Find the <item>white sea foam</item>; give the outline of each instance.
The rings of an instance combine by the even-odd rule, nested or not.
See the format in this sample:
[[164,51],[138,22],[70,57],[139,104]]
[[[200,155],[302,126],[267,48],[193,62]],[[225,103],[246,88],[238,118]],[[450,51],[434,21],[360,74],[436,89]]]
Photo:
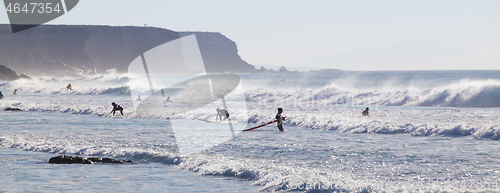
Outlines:
[[462,80],[457,83],[453,83],[445,86],[425,89],[410,86],[405,88],[387,88],[372,90],[360,89],[338,85],[337,83],[333,83],[329,86],[317,89],[304,89],[284,91],[277,91],[263,88],[247,91],[247,99],[254,102],[278,102],[282,101],[298,103],[309,103],[313,102],[328,105],[370,105],[393,106],[422,106],[445,107],[500,107],[500,81],[496,80]]
[[[472,136],[477,138],[499,140],[500,136],[499,117],[498,111],[494,109],[467,109],[445,108],[433,108],[423,109],[419,107],[401,107],[397,108],[372,105],[368,105],[371,110],[371,117],[361,117],[361,112],[365,106],[355,106],[339,104],[332,104],[328,105],[307,103],[281,103],[270,105],[265,105],[250,102],[246,105],[249,111],[240,108],[242,104],[236,103],[228,103],[228,108],[233,110],[229,112],[231,120],[241,123],[262,123],[270,121],[275,114],[275,107],[281,106],[285,108],[285,115],[290,117],[284,123],[288,125],[320,130],[335,130],[345,133],[407,134],[418,136],[432,136],[436,135],[453,136]],[[1,109],[15,107],[30,111],[50,111],[75,114],[108,114],[111,110],[110,102],[115,102],[124,107],[125,118],[165,119],[168,115],[171,119],[181,119],[192,120],[203,119],[215,121],[215,109],[222,106],[216,102],[205,107],[192,111],[167,115],[163,114],[151,114],[146,117],[135,115],[132,103],[127,95],[101,95],[97,97],[65,95],[46,95],[36,94],[28,95],[20,94],[16,96],[8,95],[0,104]],[[183,107],[189,103],[179,103],[175,104]],[[163,102],[157,106],[164,106]]]
[[[325,105],[369,105],[392,106],[421,106],[444,107],[500,107],[500,80],[494,79],[461,79],[427,87],[421,80],[416,83],[397,84],[393,81],[381,82],[374,86],[359,86],[354,76],[334,80],[327,86],[316,88],[275,89],[276,86],[283,87],[275,84],[255,84],[252,78],[241,79],[245,90],[246,100],[253,102],[276,102],[285,101],[300,104],[313,102]],[[36,77],[32,80],[21,79],[16,81],[4,83],[0,90],[7,94],[17,88],[19,93],[33,93],[67,95],[90,95],[113,94],[130,94],[130,86],[127,80],[139,78],[119,74],[114,70],[109,70],[104,74],[81,78],[64,78]],[[155,77],[165,83],[165,87],[179,79],[188,79],[194,76],[181,76]],[[149,89],[149,85],[133,85],[136,89],[145,91]],[[69,91],[65,88],[68,83],[72,83],[74,89]],[[255,85],[262,85],[254,90]]]

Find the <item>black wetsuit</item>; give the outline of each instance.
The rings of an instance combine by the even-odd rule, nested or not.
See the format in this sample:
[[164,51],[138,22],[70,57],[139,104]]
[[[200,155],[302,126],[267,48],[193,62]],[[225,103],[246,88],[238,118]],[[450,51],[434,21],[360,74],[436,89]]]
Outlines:
[[281,113],[278,112],[276,116],[277,121],[278,119],[277,124],[278,129],[279,127],[279,131],[284,131],[283,126],[282,127],[283,121],[282,123],[283,118],[281,114]]
[[[217,115],[220,119],[221,121],[225,120],[223,121],[227,120],[228,116],[229,118],[229,114],[227,110],[223,109],[219,109],[218,111],[218,115]],[[217,121],[217,116],[216,119]]]
[[113,117],[115,115],[115,111],[118,111],[116,110],[120,111],[120,112],[123,117],[123,108],[117,104],[116,103],[113,107],[112,114],[113,112]]

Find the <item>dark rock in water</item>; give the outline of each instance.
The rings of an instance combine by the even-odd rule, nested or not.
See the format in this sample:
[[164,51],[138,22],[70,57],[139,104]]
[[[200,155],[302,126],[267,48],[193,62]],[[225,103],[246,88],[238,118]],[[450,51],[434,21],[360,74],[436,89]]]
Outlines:
[[102,158],[94,157],[89,158],[87,159],[90,160],[94,162],[98,163],[102,162]]
[[73,156],[69,156],[63,155],[61,156],[53,157],[49,159],[49,163],[64,164],[82,163],[84,162],[80,159],[75,159],[77,158]]
[[121,163],[119,164],[128,163],[132,163],[132,161],[127,161],[119,160],[108,158],[98,158],[96,157],[88,158],[73,156],[62,155],[62,156],[53,157],[49,159],[49,163],[58,164],[85,164],[104,163]]
[[265,67],[261,67],[261,68],[257,70],[257,72],[262,73],[298,73],[298,71],[289,71],[285,66],[281,66],[278,70],[269,69],[263,68]]
[[32,78],[24,74],[21,74],[19,77],[21,78],[28,79],[32,80]]
[[308,72],[315,73],[335,73],[342,72],[342,70],[336,69],[323,69],[319,70],[311,70]]
[[72,159],[74,163],[82,163],[86,161],[88,159],[81,157],[73,157]]
[[108,158],[104,158],[92,157],[87,159],[90,160],[96,163],[121,163],[119,164],[128,163],[132,163],[132,161],[119,160]]
[[94,162],[90,160],[86,159],[83,163],[84,164],[94,164]]
[[104,163],[125,163],[123,161],[111,159],[109,158],[103,158],[102,161]]
[[24,111],[21,109],[17,108],[13,108],[9,107],[9,108],[4,109],[4,111]]

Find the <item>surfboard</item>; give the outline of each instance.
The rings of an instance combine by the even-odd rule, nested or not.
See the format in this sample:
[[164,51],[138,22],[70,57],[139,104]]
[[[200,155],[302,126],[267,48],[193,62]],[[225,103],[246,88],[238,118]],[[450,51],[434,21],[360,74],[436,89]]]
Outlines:
[[231,120],[227,120],[225,121],[215,122],[218,123],[234,123],[238,121]]
[[354,115],[352,116],[365,117],[384,117],[389,115],[372,115],[368,116],[358,115]]
[[[253,127],[248,129],[242,130],[245,131],[249,131],[265,126],[276,122],[278,121],[277,119],[260,125],[258,126]],[[282,117],[285,118],[287,117]]]
[[213,123],[213,122],[208,120],[202,119],[197,118],[197,120],[203,121],[209,123]]
[[123,116],[109,116],[105,114],[97,114],[98,116],[103,117],[117,118],[123,118]]
[[213,121],[202,119],[197,118],[197,120],[209,123],[232,123],[237,121],[225,120],[227,121],[218,121],[220,122],[216,121]]

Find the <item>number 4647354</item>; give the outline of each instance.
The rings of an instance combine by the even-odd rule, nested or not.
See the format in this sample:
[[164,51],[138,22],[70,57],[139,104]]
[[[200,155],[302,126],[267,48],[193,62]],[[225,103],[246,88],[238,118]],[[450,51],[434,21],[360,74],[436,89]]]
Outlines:
[[22,13],[20,12],[29,13],[50,13],[55,12],[59,13],[61,11],[59,3],[55,4],[55,6],[52,5],[52,3],[25,3],[23,6],[19,3],[9,3],[6,8],[6,10],[9,14],[13,12],[14,13]]

